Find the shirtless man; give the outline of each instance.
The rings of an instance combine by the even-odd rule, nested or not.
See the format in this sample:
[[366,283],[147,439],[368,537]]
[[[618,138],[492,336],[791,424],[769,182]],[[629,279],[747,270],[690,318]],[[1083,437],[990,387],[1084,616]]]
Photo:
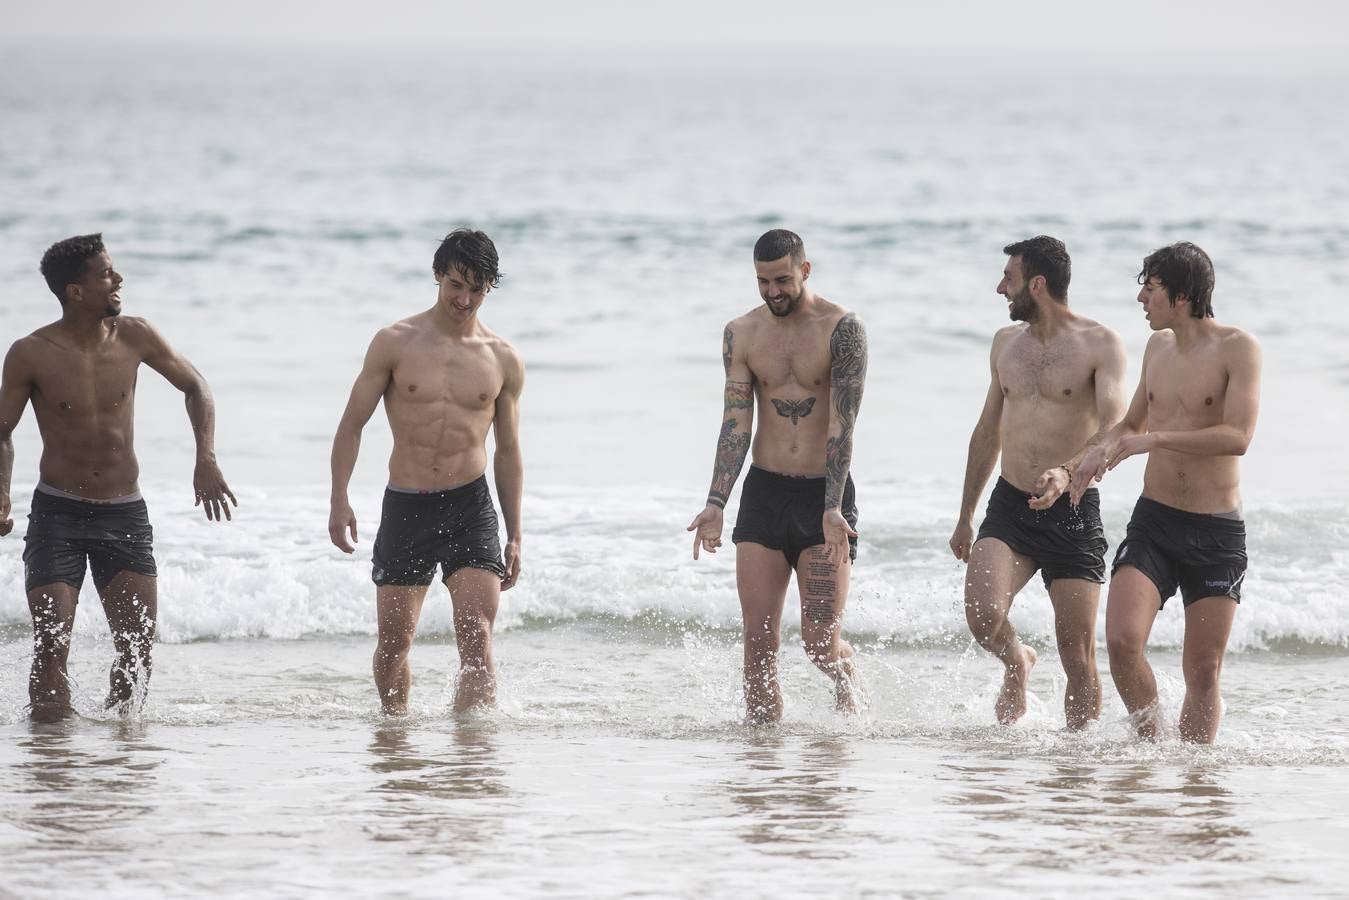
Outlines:
[[1148,454],[1142,493],[1114,560],[1107,609],[1106,636],[1112,677],[1140,735],[1151,738],[1158,733],[1156,682],[1144,653],[1151,627],[1162,606],[1179,588],[1186,613],[1182,663],[1186,688],[1178,729],[1184,741],[1212,743],[1221,717],[1219,675],[1247,564],[1237,461],[1245,453],[1253,436],[1258,410],[1261,357],[1257,341],[1241,330],[1215,322],[1211,299],[1215,278],[1209,255],[1193,244],[1182,242],[1157,250],[1143,261],[1138,299],[1154,333],[1146,347],[1141,380],[1126,414],[1082,460],[1070,487],[1072,499],[1132,455]]
[[867,359],[866,334],[857,316],[813,293],[806,285],[811,269],[800,237],[780,228],[763,234],[753,249],[762,306],[728,323],[723,335],[724,413],[707,504],[687,529],[695,532],[694,559],[701,549],[713,554],[722,543],[723,510],[749,451],[756,404],[761,425],[753,437],[753,462],[744,487],[735,531],[737,583],[744,624],[744,688],[749,721],[770,722],[781,719],[782,704],[777,675],[780,620],[790,577],[795,570],[800,597],[803,646],[811,662],[834,681],[837,707],[851,711],[857,707],[859,692],[851,647],[840,634],[856,540],[857,512],[850,472],[854,426],[863,391]]
[[[380,527],[373,547],[373,580],[377,587],[378,644],[373,659],[374,678],[385,714],[405,714],[412,682],[408,658],[424,598],[439,565],[451,596],[460,667],[454,707],[457,712],[495,703],[495,677],[490,638],[501,592],[515,585],[520,572],[522,465],[517,408],[525,375],[517,350],[479,321],[478,314],[488,292],[500,282],[495,244],[483,232],[458,229],[446,237],[432,259],[439,294],[433,307],[379,331],[372,341],[333,441],[329,535],[334,545],[351,554],[358,529],[347,491],[358,453],[362,430],[382,398],[394,439]],[[503,558],[497,519],[486,481],[486,436],[490,427],[495,435],[494,475],[508,535]]]
[[41,273],[63,308],[60,319],[15,342],[6,356],[0,388],[0,537],[12,530],[10,490],[14,455],[12,433],[31,399],[43,446],[24,550],[25,587],[34,629],[34,652],[29,681],[30,717],[46,722],[72,714],[67,659],[79,593],[88,566],[106,614],[118,656],[111,669],[106,707],[128,709],[148,686],[157,610],[156,570],[148,512],[138,487],[139,465],[133,449],[134,400],[139,367],[143,362],[183,392],[196,443],[195,498],[211,522],[230,518],[229,502],[237,504],[217,465],[214,449],[214,404],[204,377],[143,319],[121,316],[123,277],[116,271],[99,234],[72,237],[50,246],[41,260]]
[[[1064,704],[1067,727],[1076,730],[1099,717],[1100,689],[1095,660],[1095,625],[1106,547],[1096,491],[1084,492],[1072,506],[1062,494],[1075,472],[1074,452],[1099,435],[1122,414],[1125,355],[1121,339],[1110,329],[1070,311],[1067,296],[1072,264],[1063,242],[1041,235],[1003,248],[1009,258],[996,291],[1008,299],[1010,319],[1019,322],[996,332],[990,356],[991,384],[970,442],[959,518],[949,543],[955,557],[969,564],[964,598],[967,621],[975,640],[1005,665],[1003,684],[994,708],[1000,723],[1011,724],[1025,714],[1027,682],[1037,653],[1020,641],[1008,617],[1012,601],[1039,569],[1053,606],[1058,649],[1067,680]],[[1001,470],[976,539],[972,523],[976,505],[1001,451]]]

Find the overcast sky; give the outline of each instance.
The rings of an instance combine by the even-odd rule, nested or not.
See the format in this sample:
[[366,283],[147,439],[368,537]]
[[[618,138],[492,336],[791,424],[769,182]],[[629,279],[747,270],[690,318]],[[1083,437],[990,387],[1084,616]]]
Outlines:
[[1349,4],[1335,0],[1140,0],[1112,4],[1062,0],[1019,3],[1007,0],[933,0],[918,4],[880,0],[656,0],[470,0],[383,0],[373,3],[332,0],[235,0],[225,3],[198,3],[188,0],[64,0],[8,0],[0,25],[4,39],[132,40],[327,45],[358,43],[568,47],[592,45],[802,45],[1001,48],[1013,64],[1024,54],[1068,50],[1197,49],[1204,52],[1275,52],[1299,48],[1349,48]]

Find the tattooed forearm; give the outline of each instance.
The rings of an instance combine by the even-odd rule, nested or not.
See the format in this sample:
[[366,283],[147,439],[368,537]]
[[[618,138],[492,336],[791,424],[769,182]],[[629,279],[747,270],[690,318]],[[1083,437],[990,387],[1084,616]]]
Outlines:
[[771,398],[771,402],[780,416],[790,418],[793,425],[797,424],[799,418],[804,418],[810,414],[815,403],[816,397],[808,397],[799,401]]
[[733,353],[734,335],[730,325],[725,327],[723,337],[723,361],[726,374],[729,375]]
[[826,443],[826,482],[825,509],[840,508],[851,463],[853,432],[863,393],[867,363],[867,343],[865,331],[855,314],[849,313],[838,322],[830,339],[831,370],[830,381],[832,417],[829,436]]
[[748,430],[739,430],[739,420],[731,416],[723,422],[721,434],[717,448],[712,484],[709,490],[708,502],[718,506],[724,507],[746,459],[750,445],[750,434]]

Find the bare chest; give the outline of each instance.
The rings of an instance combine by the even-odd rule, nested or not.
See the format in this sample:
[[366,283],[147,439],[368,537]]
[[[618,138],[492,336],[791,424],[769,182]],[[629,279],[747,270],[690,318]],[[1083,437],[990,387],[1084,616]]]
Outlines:
[[996,367],[1003,394],[1009,400],[1026,400],[1065,403],[1084,401],[1091,397],[1094,387],[1094,371],[1085,348],[1078,341],[1068,340],[1041,342],[1021,334],[1009,342],[997,358]]
[[33,399],[35,412],[51,420],[75,423],[131,415],[141,357],[129,348],[118,346],[87,353],[53,346],[43,357],[35,374]]
[[752,337],[748,351],[748,364],[757,382],[771,392],[791,391],[799,388],[810,395],[827,389],[830,369],[830,359],[826,340],[814,332],[793,335],[757,334]]
[[394,369],[385,400],[390,406],[407,410],[434,405],[448,405],[464,411],[492,410],[503,385],[503,375],[495,356],[488,347],[457,347],[449,348],[421,345],[412,347],[402,355]]
[[1159,353],[1149,362],[1145,377],[1145,387],[1147,392],[1149,421],[1154,425],[1162,423],[1183,423],[1197,427],[1222,421],[1228,378],[1226,368],[1218,357],[1198,355],[1188,356],[1170,348]]

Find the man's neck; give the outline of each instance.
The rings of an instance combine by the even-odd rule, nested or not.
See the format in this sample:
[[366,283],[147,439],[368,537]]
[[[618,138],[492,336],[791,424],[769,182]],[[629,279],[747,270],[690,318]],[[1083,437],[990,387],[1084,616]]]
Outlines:
[[1028,332],[1037,339],[1042,341],[1053,337],[1076,318],[1065,302],[1050,300],[1046,302],[1036,302],[1037,317],[1028,323]]
[[456,339],[463,339],[476,333],[479,327],[476,311],[466,317],[447,310],[438,302],[430,311],[430,318],[437,331],[446,336]]
[[66,311],[57,325],[62,336],[81,348],[89,348],[96,347],[104,341],[115,327],[115,319],[111,317],[94,317]]
[[1170,327],[1175,337],[1177,347],[1182,350],[1189,349],[1209,336],[1216,325],[1216,320],[1209,318],[1198,319],[1187,316],[1178,320]]

